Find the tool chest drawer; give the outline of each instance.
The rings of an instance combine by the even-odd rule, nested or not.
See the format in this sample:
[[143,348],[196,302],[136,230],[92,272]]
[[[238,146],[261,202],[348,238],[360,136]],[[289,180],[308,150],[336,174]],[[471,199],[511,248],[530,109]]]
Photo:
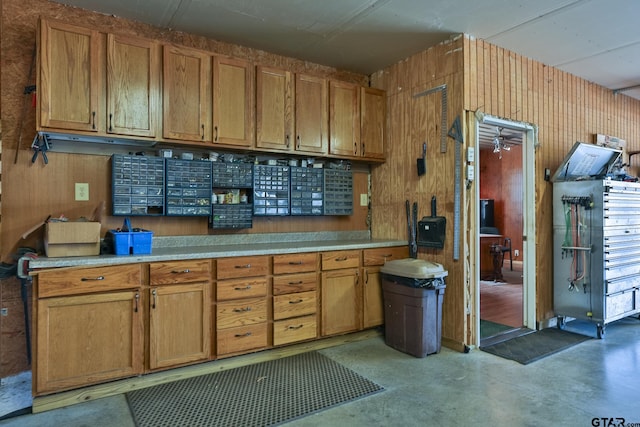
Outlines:
[[68,270],[58,270],[39,273],[37,281],[38,285],[38,298],[44,298],[58,296],[84,294],[132,288],[141,286],[142,283],[141,264],[134,264],[133,265],[102,267],[97,267]]
[[268,282],[266,278],[255,278],[253,279],[232,279],[218,282],[217,285],[216,295],[218,301],[242,299],[242,298],[263,297],[267,295],[267,290]]
[[202,282],[211,280],[211,260],[191,260],[187,261],[178,261],[150,263],[150,285],[160,285],[184,283]]
[[306,272],[316,271],[318,267],[318,253],[300,253],[298,254],[274,255],[273,258],[273,275]]

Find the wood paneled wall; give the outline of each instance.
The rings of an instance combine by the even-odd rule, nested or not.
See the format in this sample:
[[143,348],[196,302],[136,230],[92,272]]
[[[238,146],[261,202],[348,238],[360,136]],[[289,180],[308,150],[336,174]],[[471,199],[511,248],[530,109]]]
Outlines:
[[[474,193],[462,185],[461,246],[460,260],[453,260],[454,156],[454,143],[449,137],[447,153],[439,153],[440,98],[437,94],[415,99],[412,95],[442,84],[448,87],[448,118],[449,127],[457,115],[465,116],[465,112],[481,112],[506,119],[534,124],[538,127],[539,146],[535,154],[536,234],[536,320],[540,322],[553,316],[552,184],[543,180],[546,167],[553,173],[575,141],[593,142],[597,133],[615,136],[627,140],[627,150],[639,150],[640,141],[640,102],[576,77],[491,44],[465,35],[426,50],[372,75],[372,85],[386,90],[388,98],[388,121],[387,162],[372,169],[372,232],[375,238],[402,238],[407,236],[404,203],[406,199],[419,201],[421,216],[428,215],[431,196],[436,195],[438,202],[438,214],[447,217],[447,236],[444,250],[420,250],[419,257],[442,263],[449,273],[444,303],[442,326],[443,343],[456,349],[475,342],[475,295],[478,286],[471,279],[478,258],[473,249],[476,236],[472,216],[475,211]],[[425,139],[428,146],[426,175],[418,178],[415,165]],[[466,145],[473,144],[471,135],[465,127],[466,121],[461,117]],[[634,158],[629,173],[638,174],[638,160]]]
[[[49,164],[44,166],[40,157],[32,165],[30,145],[35,133],[35,109],[31,107],[29,98],[24,120],[20,119],[25,99],[23,93],[24,87],[35,82],[35,77],[29,78],[29,70],[35,46],[38,16],[56,19],[83,26],[88,26],[102,31],[148,38],[250,60],[257,64],[282,68],[364,85],[369,81],[367,76],[307,62],[175,31],[159,29],[148,25],[43,0],[2,0],[2,89],[1,96],[3,129],[2,212],[2,231],[0,238],[1,259],[8,262],[18,246],[38,247],[38,238],[42,237],[41,229],[25,241],[20,236],[34,225],[44,220],[48,215],[57,216],[63,214],[70,218],[91,215],[102,199],[110,206],[110,165],[108,156],[49,153]],[[253,228],[232,233],[266,233],[315,231],[368,230],[367,217],[369,208],[359,206],[359,193],[368,193],[369,179],[369,168],[359,168],[354,177],[354,215],[345,217],[277,217],[255,218]],[[209,230],[206,218],[134,217],[135,225],[155,231],[155,235],[182,235],[215,234],[224,232]],[[88,182],[90,187],[90,202],[74,202],[74,182]],[[102,233],[123,223],[121,217],[105,217]],[[21,128],[22,135],[17,164],[13,162]]]
[[[431,48],[372,75],[372,86],[387,90],[387,120],[386,163],[372,167],[372,235],[378,238],[407,238],[408,233],[405,210],[405,201],[418,202],[419,218],[432,215],[430,205],[432,196],[436,196],[438,216],[446,216],[446,240],[444,249],[419,248],[419,258],[441,263],[448,272],[447,285],[443,302],[442,335],[444,344],[451,347],[462,349],[465,341],[466,317],[469,288],[463,260],[463,249],[459,261],[453,261],[454,161],[455,146],[452,138],[447,138],[447,153],[441,153],[440,147],[441,143],[442,91],[415,98],[415,95],[444,84],[447,88],[447,128],[462,111],[464,59],[462,37]],[[422,156],[422,143],[427,142],[426,174],[418,177],[416,159]],[[460,229],[465,229],[464,219]]]
[[[539,146],[535,153],[536,243],[537,322],[553,317],[552,183],[544,181],[544,171],[546,167],[553,173],[576,141],[595,142],[595,134],[611,135],[627,140],[627,151],[640,150],[640,102],[622,94],[615,94],[610,90],[562,71],[480,40],[464,37],[465,76],[464,110],[479,111],[507,119],[535,124],[538,128]],[[630,173],[638,175],[638,160],[634,158]]]

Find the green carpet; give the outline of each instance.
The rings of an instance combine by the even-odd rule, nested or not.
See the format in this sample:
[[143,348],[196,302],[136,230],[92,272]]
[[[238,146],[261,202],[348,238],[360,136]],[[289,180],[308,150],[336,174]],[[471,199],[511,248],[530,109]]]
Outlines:
[[522,364],[528,364],[541,359],[578,344],[591,338],[587,336],[553,328],[548,328],[485,347],[480,347],[481,350],[495,355],[504,358],[516,361]]
[[480,337],[485,338],[492,337],[501,333],[507,331],[514,329],[513,327],[490,321],[480,319]]

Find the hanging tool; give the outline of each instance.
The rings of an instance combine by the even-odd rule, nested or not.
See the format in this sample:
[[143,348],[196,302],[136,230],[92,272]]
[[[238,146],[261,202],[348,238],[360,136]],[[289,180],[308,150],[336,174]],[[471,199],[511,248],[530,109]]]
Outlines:
[[[25,97],[23,101],[23,108],[21,112],[21,116],[19,124],[20,127],[19,130],[18,142],[16,147],[16,151],[14,159],[14,164],[16,164],[18,159],[18,154],[20,149],[23,133],[24,122],[29,104],[27,95],[31,94],[33,98],[37,86],[33,85],[29,85],[24,88],[23,95],[24,93]],[[35,44],[32,53],[31,63],[30,65],[27,83],[30,84],[32,80],[36,64],[37,50],[37,44]]]
[[31,343],[31,338],[28,307],[29,307],[28,286],[32,281],[28,274],[29,270],[29,261],[38,257],[35,252],[26,252],[23,256],[19,258],[17,266],[17,276],[20,280],[21,284],[21,297],[23,305],[25,328],[26,348],[27,360],[30,365],[32,360]]
[[422,158],[418,158],[417,161],[417,170],[418,176],[424,175],[426,172],[426,156],[427,146],[426,142],[423,143],[422,154]]
[[461,131],[460,118],[458,115],[448,132],[448,135],[455,140],[455,157],[454,180],[454,236],[453,259],[458,260],[460,256],[460,220],[461,198],[461,185],[460,181],[461,177],[461,160],[463,140],[463,136]]
[[418,207],[417,202],[413,202],[413,211],[411,231],[411,258],[417,258],[418,249],[417,240],[417,223]]
[[36,134],[36,135],[32,143],[31,148],[35,151],[31,160],[34,164],[37,159],[39,153],[42,153],[44,164],[48,164],[48,158],[46,154],[50,147],[50,145],[47,136],[45,135]]
[[442,92],[441,103],[441,140],[440,153],[446,153],[447,149],[447,87],[445,83],[441,85],[413,95],[413,98],[416,98],[427,95],[437,92]]

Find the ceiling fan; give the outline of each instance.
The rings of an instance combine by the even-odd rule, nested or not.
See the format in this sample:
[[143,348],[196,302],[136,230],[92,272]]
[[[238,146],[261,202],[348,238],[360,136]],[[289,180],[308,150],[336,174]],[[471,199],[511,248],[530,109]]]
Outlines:
[[510,138],[503,135],[502,132],[504,128],[496,126],[496,132],[493,139],[493,153],[497,153],[499,155],[499,159],[502,159],[502,151],[510,151],[512,145],[506,142]]

